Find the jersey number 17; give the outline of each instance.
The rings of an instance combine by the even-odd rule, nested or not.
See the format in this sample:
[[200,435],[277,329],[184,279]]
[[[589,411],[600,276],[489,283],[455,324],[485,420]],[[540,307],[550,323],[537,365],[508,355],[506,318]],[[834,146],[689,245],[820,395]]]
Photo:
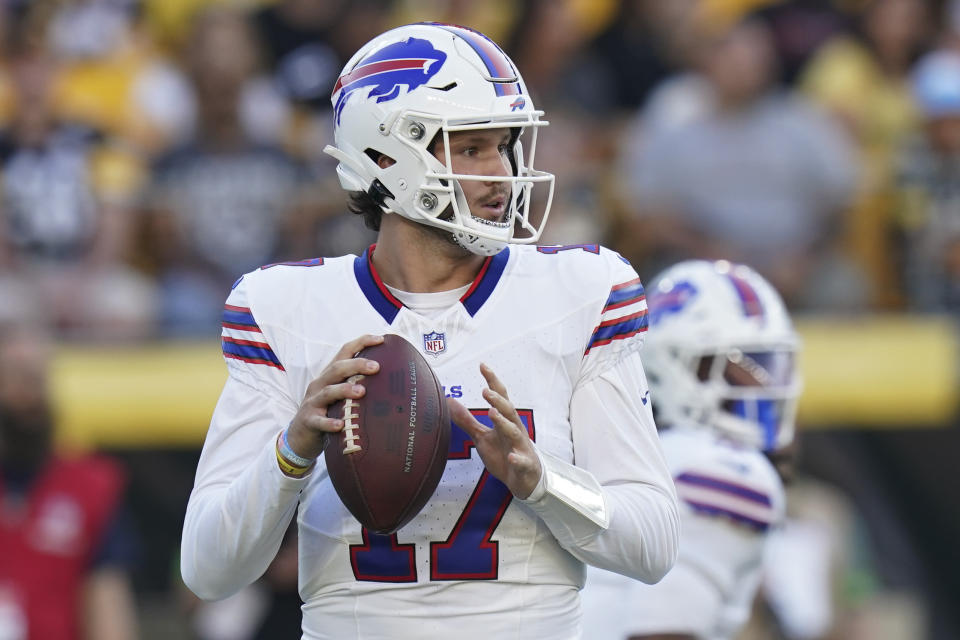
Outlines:
[[[498,543],[491,539],[513,497],[503,483],[484,470],[451,532],[445,540],[430,542],[430,580],[495,580],[498,576]],[[357,581],[396,582],[417,582],[416,552],[414,544],[399,542],[396,533],[386,536],[374,534],[363,528],[363,543],[350,546],[351,565]],[[473,443],[459,427],[452,425],[449,461],[470,459],[474,449]],[[531,438],[535,438],[533,415],[530,409],[519,409],[518,413]],[[485,426],[493,426],[486,409],[471,409],[471,413]]]

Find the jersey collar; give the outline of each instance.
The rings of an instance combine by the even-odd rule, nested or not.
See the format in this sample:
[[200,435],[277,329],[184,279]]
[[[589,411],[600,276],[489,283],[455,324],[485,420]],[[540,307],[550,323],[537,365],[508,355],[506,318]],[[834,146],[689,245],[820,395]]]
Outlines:
[[[371,305],[384,319],[388,324],[392,324],[398,313],[405,305],[388,290],[373,265],[372,256],[377,244],[373,244],[354,260],[354,273],[361,290]],[[504,272],[509,258],[509,248],[505,248],[500,253],[485,260],[477,276],[470,287],[460,299],[460,302],[471,316],[475,315],[491,295]]]

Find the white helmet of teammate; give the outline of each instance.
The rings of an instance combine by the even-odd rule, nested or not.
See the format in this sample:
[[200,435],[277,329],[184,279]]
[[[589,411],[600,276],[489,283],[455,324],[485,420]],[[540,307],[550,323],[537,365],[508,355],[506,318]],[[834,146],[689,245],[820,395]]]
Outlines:
[[647,291],[650,328],[642,355],[651,386],[651,396],[659,421],[666,425],[689,425],[710,428],[742,444],[765,451],[775,451],[792,443],[797,400],[802,387],[795,360],[800,343],[783,301],[771,284],[747,265],[697,260],[678,263],[656,276]]
[[[483,34],[461,26],[436,23],[418,23],[392,29],[368,42],[346,64],[333,90],[335,145],[324,150],[339,161],[338,176],[345,190],[368,192],[386,212],[394,212],[412,220],[451,231],[457,242],[478,255],[495,255],[509,243],[533,243],[540,237],[553,197],[554,175],[533,169],[537,128],[548,124],[537,111],[514,64],[498,46]],[[481,176],[453,173],[449,151],[441,162],[430,151],[432,141],[440,133],[448,151],[450,132],[494,128],[512,128],[510,158],[513,169],[512,176]],[[511,182],[512,194],[505,221],[492,222],[471,214],[459,182],[465,180]],[[536,183],[547,183],[542,213],[531,215],[531,190]],[[383,153],[396,163],[381,169],[376,160]],[[529,154],[525,159],[520,139],[528,137]]]

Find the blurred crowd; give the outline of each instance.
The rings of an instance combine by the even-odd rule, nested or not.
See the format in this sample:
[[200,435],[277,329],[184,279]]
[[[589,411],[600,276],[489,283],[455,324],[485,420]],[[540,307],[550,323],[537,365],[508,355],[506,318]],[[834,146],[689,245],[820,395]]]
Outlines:
[[0,12],[0,315],[51,320],[58,335],[110,342],[161,336],[215,336],[219,308],[231,283],[243,272],[270,262],[361,250],[372,238],[349,215],[323,146],[332,136],[328,94],[347,57],[373,34],[393,25],[428,18],[474,26],[499,41],[522,69],[530,92],[553,123],[538,152],[541,167],[559,174],[559,191],[546,242],[601,241],[621,251],[646,278],[677,258],[720,256],[751,263],[778,286],[794,309],[858,311],[884,309],[952,310],[960,307],[960,74],[960,4],[943,0],[529,0],[522,2],[363,0],[4,0]]
[[[347,58],[372,36],[392,26],[426,19],[472,26],[500,42],[522,72],[530,93],[552,124],[539,138],[536,167],[556,173],[558,189],[544,243],[603,242],[629,258],[644,280],[681,258],[726,258],[752,264],[777,287],[793,310],[820,312],[960,312],[960,0],[0,0],[0,321],[44,325],[60,340],[120,344],[167,337],[217,339],[222,303],[239,275],[266,263],[362,251],[374,238],[348,210],[330,158],[320,152],[332,138],[330,91]],[[783,637],[826,637],[817,603],[797,603],[779,620]],[[862,534],[832,493],[809,516],[848,543]],[[214,608],[196,614],[198,638],[230,637]],[[282,580],[283,606],[297,605],[289,574]],[[248,601],[237,601],[224,620],[253,611]],[[860,559],[851,551],[852,581]],[[850,593],[869,586],[847,583]]]

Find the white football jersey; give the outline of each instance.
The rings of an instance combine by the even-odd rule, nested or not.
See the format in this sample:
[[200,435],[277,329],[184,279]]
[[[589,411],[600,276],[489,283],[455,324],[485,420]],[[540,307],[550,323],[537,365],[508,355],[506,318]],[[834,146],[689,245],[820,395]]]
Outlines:
[[[369,254],[264,267],[243,277],[234,287],[225,309],[222,342],[230,376],[214,415],[201,458],[185,524],[182,567],[189,585],[204,597],[220,597],[256,579],[272,559],[288,520],[297,509],[305,638],[422,638],[426,637],[579,638],[579,590],[584,580],[584,561],[655,581],[676,554],[676,499],[647,400],[647,389],[638,352],[646,327],[646,302],[638,277],[625,260],[596,244],[567,247],[512,247],[491,258],[459,301],[443,312],[422,315],[403,305],[378,278]],[[503,382],[538,449],[594,474],[611,516],[607,529],[574,529],[525,501],[519,501],[487,471],[463,432],[454,426],[447,467],[433,498],[412,521],[392,536],[370,535],[344,508],[328,479],[322,457],[306,480],[290,479],[279,472],[273,452],[275,438],[295,414],[306,389],[346,341],[363,334],[397,333],[419,347],[436,372],[448,396],[459,399],[482,421],[488,421],[479,364],[486,362]]]
[[767,458],[755,449],[743,447],[704,430],[675,428],[660,435],[680,500],[681,534],[678,562],[658,584],[649,585],[591,566],[582,596],[584,636],[601,640],[624,640],[632,635],[663,633],[688,634],[702,640],[731,640],[748,620],[761,577],[764,545],[771,528],[782,523],[785,516],[785,492],[778,474]]

